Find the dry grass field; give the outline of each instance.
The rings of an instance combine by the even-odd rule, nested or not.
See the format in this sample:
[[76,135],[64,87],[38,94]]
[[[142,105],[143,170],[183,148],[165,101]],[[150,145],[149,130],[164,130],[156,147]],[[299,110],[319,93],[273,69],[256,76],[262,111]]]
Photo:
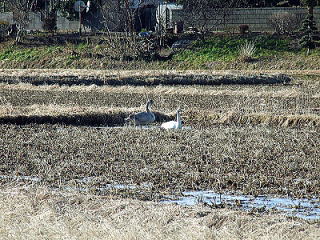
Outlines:
[[320,238],[320,226],[296,219],[292,219],[276,214],[262,216],[256,213],[248,213],[225,209],[213,209],[203,206],[197,206],[189,207],[126,199],[119,199],[112,197],[101,197],[89,194],[81,194],[70,191],[56,191],[43,187],[36,188],[31,186],[26,187],[6,186],[1,188],[0,195],[0,238],[4,240],[21,239],[51,239],[80,239],[130,240],[151,239],[159,240],[170,239],[181,240],[185,239],[196,240],[216,240],[220,239],[231,240],[267,240],[271,239],[278,240],[294,239],[305,240],[314,240]]
[[[178,196],[185,190],[211,190],[221,193],[235,193],[255,196],[262,195],[310,198],[320,196],[320,94],[320,74],[316,71],[289,71],[290,81],[277,81],[287,77],[277,73],[259,74],[255,72],[145,72],[116,72],[80,70],[32,70],[0,70],[0,77],[0,203],[0,239],[236,239],[319,239],[319,221],[309,222],[276,214],[268,211],[262,214],[240,212],[228,208],[216,209],[205,206],[187,207],[155,203],[170,196]],[[136,128],[124,125],[124,120],[129,114],[143,109],[146,100],[152,98],[155,103],[152,108],[156,115],[156,122],[149,128]],[[183,109],[182,118],[185,129],[168,131],[159,128],[161,122],[173,119],[175,110],[179,106]],[[134,185],[138,188],[107,188],[115,184]],[[103,82],[107,84],[93,85],[89,79]],[[252,83],[250,79],[262,79],[267,82]],[[73,79],[72,84],[64,85],[66,79]],[[186,85],[176,84],[187,78]],[[213,84],[218,80],[223,79],[224,84]],[[122,81],[127,81],[125,85],[117,83]],[[177,76],[170,80],[170,74]]]

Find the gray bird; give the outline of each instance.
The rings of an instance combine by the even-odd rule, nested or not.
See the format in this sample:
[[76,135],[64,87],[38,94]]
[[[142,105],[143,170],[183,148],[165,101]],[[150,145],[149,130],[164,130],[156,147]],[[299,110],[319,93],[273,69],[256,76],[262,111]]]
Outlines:
[[155,121],[155,117],[154,113],[150,111],[150,107],[153,103],[153,99],[152,101],[151,99],[147,101],[146,106],[146,111],[144,112],[140,112],[135,114],[131,114],[128,118],[125,118],[125,121],[133,121],[135,126],[138,125],[141,127],[143,125],[145,125],[151,123]]

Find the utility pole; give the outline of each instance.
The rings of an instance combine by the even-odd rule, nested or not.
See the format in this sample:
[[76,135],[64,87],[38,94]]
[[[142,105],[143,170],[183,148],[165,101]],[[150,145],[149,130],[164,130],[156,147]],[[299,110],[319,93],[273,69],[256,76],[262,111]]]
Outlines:
[[78,11],[79,21],[79,35],[81,38],[82,28],[81,30],[82,20],[82,11],[86,9],[86,12],[88,12],[90,7],[90,0],[89,0],[86,5],[83,1],[79,0],[80,1],[75,2],[74,7],[74,9],[77,13]]
[[82,13],[81,4],[79,4],[79,37],[81,37],[81,28],[82,20],[81,22],[82,17],[81,14],[82,16],[81,11]]

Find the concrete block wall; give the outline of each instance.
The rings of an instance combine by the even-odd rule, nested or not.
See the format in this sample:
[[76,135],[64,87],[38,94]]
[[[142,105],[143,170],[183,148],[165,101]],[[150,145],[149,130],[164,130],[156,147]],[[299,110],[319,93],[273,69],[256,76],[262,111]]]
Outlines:
[[[58,15],[57,20],[57,30],[66,31],[78,31],[79,27],[79,21],[71,21],[64,17]],[[30,13],[30,23],[27,25],[26,30],[43,30],[43,23],[41,17],[41,13]],[[11,24],[15,23],[13,17],[13,13],[11,12],[3,12],[5,13],[0,13],[0,20],[6,21],[10,23]]]
[[[225,19],[220,18],[220,24],[216,25],[216,21],[209,21],[208,24],[210,29],[215,30],[225,30],[229,31],[231,30],[238,31],[241,24],[247,24],[252,31],[274,31],[268,21],[273,14],[282,12],[286,12],[294,14],[299,18],[303,18],[307,13],[307,8],[241,8],[237,9],[233,9]],[[200,20],[196,20],[194,16],[182,9],[170,9],[168,15],[169,25],[173,26],[175,22],[184,21],[185,28],[191,26],[198,26],[204,23]],[[79,27],[79,21],[71,21],[62,16],[58,16],[57,21],[57,29],[63,31],[78,31]],[[42,30],[43,26],[40,13],[31,13],[30,17],[31,21],[27,28],[29,30]],[[6,12],[4,13],[0,13],[0,20],[6,21],[10,23],[14,23],[12,12]],[[319,30],[320,28],[320,8],[318,7],[314,11],[314,15]]]
[[41,14],[39,13],[32,13],[34,12],[30,13],[29,17],[31,20],[28,25],[27,24],[26,30],[41,30],[43,28],[43,24],[41,20]]
[[14,22],[13,21],[13,13],[11,12],[4,12],[6,13],[1,13],[0,16],[0,20],[3,21],[10,23]]
[[[272,27],[269,22],[270,17],[274,14],[279,13],[283,13],[285,12],[296,15],[297,18],[302,19],[306,16],[307,12],[307,8],[240,8],[236,9],[233,9],[228,16],[224,19],[220,18],[221,24],[217,25],[217,21],[208,21],[208,28],[214,30],[228,30],[235,29],[237,32],[240,24],[247,24],[252,31],[260,31],[271,32],[275,30]],[[182,9],[174,9],[169,13],[171,14],[170,19],[173,22],[184,21],[185,28],[192,26],[200,26],[204,23],[200,20],[195,21],[195,17],[189,13]],[[314,9],[314,16],[318,29],[320,29],[320,8],[318,7]]]
[[79,21],[71,21],[64,17],[60,16],[58,16],[57,19],[57,30],[66,31],[78,31],[79,29]]

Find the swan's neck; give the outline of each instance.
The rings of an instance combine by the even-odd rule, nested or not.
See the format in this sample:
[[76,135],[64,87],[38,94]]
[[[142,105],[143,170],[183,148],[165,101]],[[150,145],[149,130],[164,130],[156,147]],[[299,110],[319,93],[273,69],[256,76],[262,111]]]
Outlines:
[[146,112],[150,112],[149,106],[150,104],[150,102],[147,102],[146,107]]
[[177,117],[176,115],[177,118],[178,128],[182,128],[181,116],[180,115],[179,111],[177,111]]

